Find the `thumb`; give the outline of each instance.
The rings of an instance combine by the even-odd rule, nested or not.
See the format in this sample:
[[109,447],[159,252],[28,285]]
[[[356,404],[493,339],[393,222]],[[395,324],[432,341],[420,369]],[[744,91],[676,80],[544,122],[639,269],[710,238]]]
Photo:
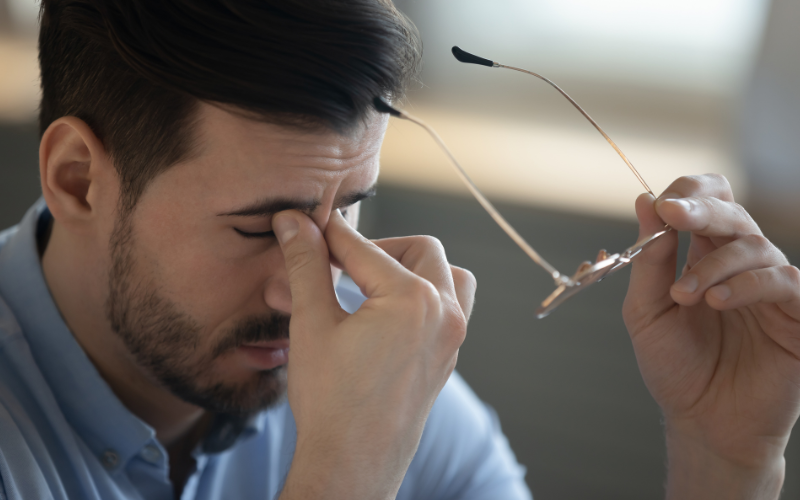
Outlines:
[[[674,305],[669,292],[670,287],[674,283],[677,254],[677,231],[671,231],[646,246],[638,256],[633,259],[628,291],[623,308],[624,317],[629,330],[640,324],[648,324],[655,318]],[[664,224],[655,212],[653,196],[643,193],[636,201],[636,210],[640,225],[640,238],[651,235],[663,229]]]
[[290,210],[276,214],[272,221],[273,230],[280,244],[288,274],[292,300],[292,316],[313,317],[324,322],[334,319],[341,310],[334,291],[328,248],[321,232],[314,222],[307,215],[295,210]]

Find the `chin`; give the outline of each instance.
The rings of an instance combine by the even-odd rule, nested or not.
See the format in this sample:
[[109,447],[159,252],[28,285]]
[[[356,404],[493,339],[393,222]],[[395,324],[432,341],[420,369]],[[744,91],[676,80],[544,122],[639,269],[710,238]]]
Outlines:
[[286,373],[287,369],[285,365],[273,369],[258,371],[251,375],[247,381],[235,383],[231,382],[218,382],[200,387],[190,387],[185,384],[166,384],[176,396],[190,403],[215,413],[252,413],[263,410],[281,403],[285,400],[287,385]]

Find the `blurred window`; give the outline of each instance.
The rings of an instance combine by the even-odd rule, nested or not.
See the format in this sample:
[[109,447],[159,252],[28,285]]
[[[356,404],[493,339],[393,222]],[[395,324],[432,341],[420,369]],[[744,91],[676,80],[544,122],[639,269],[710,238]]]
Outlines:
[[[569,77],[614,82],[633,82],[653,87],[732,93],[751,69],[769,6],[769,0],[504,0],[494,2],[479,0],[441,1],[436,7],[425,7],[437,20],[436,27],[445,33],[428,33],[483,55],[509,64],[528,65],[553,78]],[[519,55],[530,57],[526,62],[518,60]],[[515,48],[520,55],[511,54]]]
[[4,2],[7,4],[9,13],[15,26],[15,31],[22,32],[36,33],[38,29],[39,0],[0,0],[0,3]]

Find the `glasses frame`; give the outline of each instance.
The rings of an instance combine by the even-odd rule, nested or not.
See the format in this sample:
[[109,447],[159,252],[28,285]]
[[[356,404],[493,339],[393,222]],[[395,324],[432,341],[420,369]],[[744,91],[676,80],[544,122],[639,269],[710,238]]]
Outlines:
[[[601,249],[594,263],[587,261],[582,263],[571,277],[564,275],[540,256],[504,218],[480,191],[435,130],[417,117],[391,106],[379,96],[374,99],[374,107],[380,112],[415,123],[427,131],[445,153],[461,179],[470,192],[501,228],[534,262],[548,272],[555,283],[556,288],[541,304],[535,312],[537,319],[544,318],[567,300],[582,290],[604,279],[630,264],[635,257],[650,243],[673,229],[667,225],[659,232],[640,239],[633,245],[620,253],[612,255]],[[544,81],[553,87],[573,105],[599,132],[620,156],[649,194],[656,198],[652,191],[638,171],[614,142],[579,104],[552,81],[534,72],[502,64],[476,56],[453,46],[452,53],[461,62],[496,68],[504,68],[528,74]]]

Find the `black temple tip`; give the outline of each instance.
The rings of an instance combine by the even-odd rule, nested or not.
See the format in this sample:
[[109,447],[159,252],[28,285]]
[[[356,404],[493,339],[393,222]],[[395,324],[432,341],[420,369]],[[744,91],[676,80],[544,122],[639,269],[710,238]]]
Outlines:
[[376,96],[373,100],[373,104],[377,111],[383,113],[387,113],[392,116],[401,117],[401,113],[386,102],[382,97]]
[[461,49],[457,46],[452,46],[452,52],[456,59],[461,62],[487,66],[492,67],[494,66],[494,62],[487,59],[476,56]]

